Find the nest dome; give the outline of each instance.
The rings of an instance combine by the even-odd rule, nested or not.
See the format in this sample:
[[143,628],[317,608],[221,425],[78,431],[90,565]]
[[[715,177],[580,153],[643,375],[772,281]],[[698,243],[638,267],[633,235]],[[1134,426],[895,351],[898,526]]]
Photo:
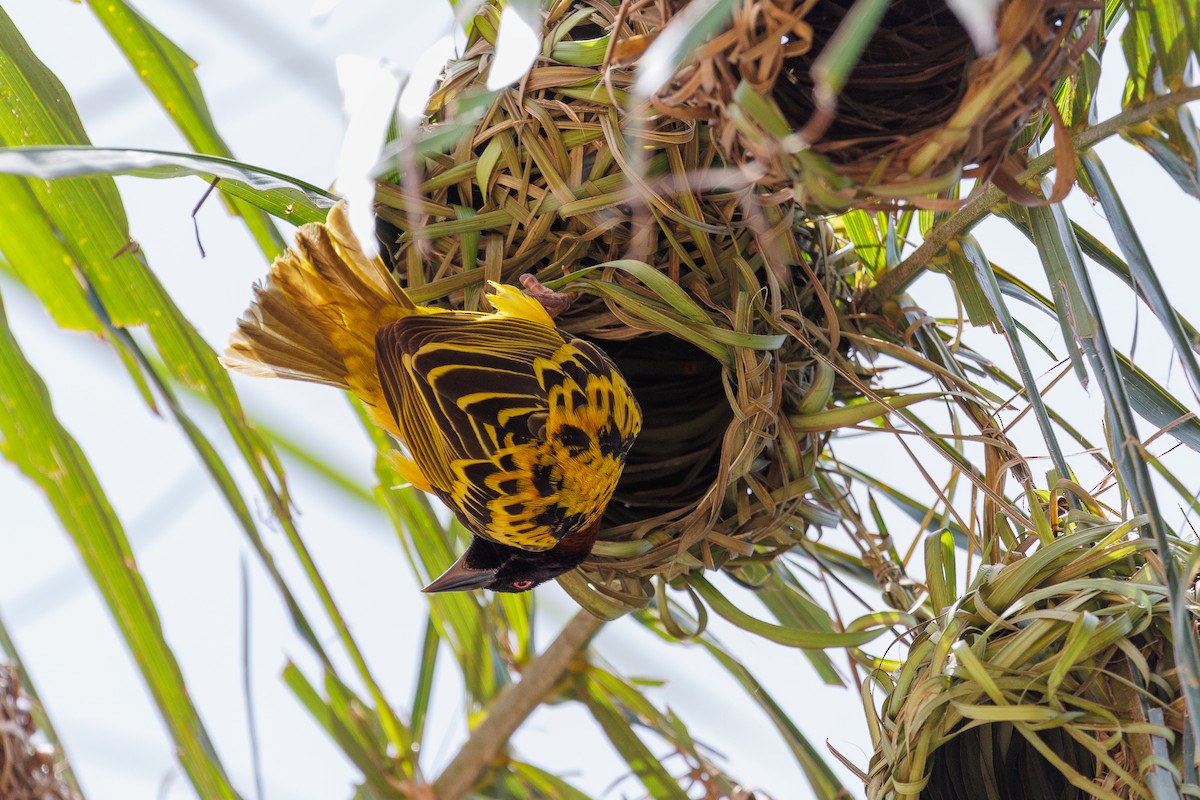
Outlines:
[[598,343],[619,364],[642,406],[646,424],[632,452],[591,559],[562,583],[594,613],[613,616],[651,601],[655,577],[665,581],[700,568],[737,570],[790,549],[810,534],[815,520],[830,525],[837,519],[822,503],[815,468],[826,432],[796,428],[799,415],[824,408],[834,389],[834,362],[851,371],[837,335],[838,311],[851,296],[848,284],[826,264],[834,240],[829,225],[810,219],[789,194],[769,191],[727,171],[713,127],[664,115],[636,121],[621,108],[633,78],[628,69],[603,69],[604,51],[614,26],[628,35],[640,30],[614,4],[554,3],[544,21],[544,55],[520,84],[490,95],[482,90],[493,52],[499,7],[487,3],[475,19],[466,53],[450,65],[429,106],[426,135],[455,139],[448,152],[432,154],[405,170],[406,182],[381,184],[376,194],[381,238],[398,278],[417,302],[478,309],[486,280],[514,283],[527,272],[551,288],[580,294],[573,306],[556,320],[563,330]]
[[[983,566],[969,592],[943,607],[915,640],[900,672],[875,676],[886,697],[873,729],[876,747],[869,771],[866,795],[872,800],[936,800],[974,796],[966,787],[1001,787],[999,797],[1121,800],[1155,796],[1164,781],[1187,794],[1196,790],[1182,782],[1186,708],[1175,663],[1169,592],[1160,577],[1153,541],[1130,533],[1135,524],[1110,522],[1081,510],[1068,515],[1071,530],[1046,543],[1030,532],[997,563]],[[1172,556],[1181,568],[1195,558],[1195,544],[1179,542]],[[1200,611],[1193,603],[1186,628],[1195,635]],[[931,575],[943,574],[944,565],[926,563]]]
[[[681,119],[710,121],[718,130],[723,154],[733,164],[745,167],[763,185],[777,190],[792,189],[804,203],[829,211],[855,207],[931,206],[930,197],[944,197],[965,176],[987,181],[1011,153],[1022,128],[1031,117],[1045,111],[1058,81],[1073,71],[1096,30],[1087,0],[1003,0],[997,8],[995,48],[979,53],[953,11],[942,0],[892,0],[840,89],[823,76],[838,69],[820,61],[833,55],[836,32],[865,24],[852,14],[853,0],[749,0],[736,4],[730,26],[696,50],[696,54],[654,98],[657,110]],[[660,29],[688,4],[682,0],[644,6],[644,15],[666,14],[644,21],[647,28]]]

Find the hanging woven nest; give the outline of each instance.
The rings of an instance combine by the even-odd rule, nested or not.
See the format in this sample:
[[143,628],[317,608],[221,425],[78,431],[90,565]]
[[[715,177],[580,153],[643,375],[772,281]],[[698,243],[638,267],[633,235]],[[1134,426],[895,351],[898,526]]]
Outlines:
[[726,176],[711,128],[664,117],[642,126],[618,107],[633,76],[627,71],[601,69],[607,33],[618,16],[617,5],[556,3],[545,16],[544,54],[520,85],[491,96],[481,117],[471,117],[493,56],[498,5],[481,8],[464,55],[450,64],[430,104],[425,137],[456,130],[464,117],[475,120],[448,152],[408,162],[406,182],[380,185],[376,196],[381,240],[400,281],[417,302],[478,310],[486,280],[514,283],[527,272],[552,289],[579,294],[557,323],[567,332],[598,343],[618,364],[641,404],[645,425],[629,457],[594,553],[581,569],[559,580],[581,603],[598,615],[613,616],[651,601],[656,576],[668,581],[694,569],[738,568],[768,560],[803,540],[813,521],[836,522],[821,500],[814,469],[827,432],[816,427],[803,431],[800,416],[824,408],[834,388],[834,369],[824,359],[854,372],[837,346],[837,313],[851,290],[825,262],[833,243],[829,226],[811,221],[790,198]]
[[18,672],[14,667],[0,664],[0,798],[7,800],[77,800],[78,796],[64,781],[58,771],[53,748],[33,742],[38,731],[30,708],[30,700],[23,694]]
[[[1174,659],[1171,614],[1153,543],[1130,532],[1135,525],[1111,523],[1077,510],[1066,517],[1072,531],[1025,553],[1036,536],[1010,551],[1001,563],[983,567],[968,594],[956,600],[944,595],[955,582],[937,541],[927,551],[927,570],[937,615],[916,639],[900,672],[875,678],[885,693],[881,715],[871,723],[875,745],[867,786],[869,800],[955,800],[968,797],[1087,799],[1117,800],[1197,793],[1198,787],[1182,784],[1186,710]],[[1195,545],[1179,542],[1173,556],[1181,567],[1194,558]],[[1187,628],[1194,637],[1200,612],[1193,595]]]
[[[730,27],[697,49],[696,54],[653,99],[656,110],[686,120],[711,120],[719,129],[723,154],[769,188],[792,188],[805,204],[831,211],[854,207],[936,206],[930,196],[944,197],[965,176],[987,181],[1012,151],[1018,133],[1032,116],[1044,111],[1058,81],[1072,72],[1095,33],[1091,0],[1002,0],[998,8],[996,49],[980,56],[952,10],[941,0],[893,0],[840,92],[821,79],[828,46],[843,23],[858,24],[849,14],[853,0],[748,0],[736,4]],[[666,19],[651,19],[661,6],[646,6],[643,26],[658,29],[687,4],[684,0],[668,0]],[[621,50],[635,55],[644,44],[637,39]]]

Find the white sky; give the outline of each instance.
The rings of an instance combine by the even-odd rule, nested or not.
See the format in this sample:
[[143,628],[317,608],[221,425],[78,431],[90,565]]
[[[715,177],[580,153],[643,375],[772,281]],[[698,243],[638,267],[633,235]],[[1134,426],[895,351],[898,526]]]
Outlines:
[[[196,704],[238,789],[249,798],[253,785],[242,694],[240,563],[251,566],[252,671],[267,798],[278,800],[348,797],[356,775],[278,679],[287,658],[312,666],[225,506],[175,427],[149,415],[110,351],[83,336],[59,332],[36,304],[9,282],[0,284],[16,336],[50,387],[59,417],[81,442],[123,521]],[[444,2],[345,0],[319,25],[286,0],[181,2],[142,0],[139,11],[199,62],[198,74],[218,126],[239,159],[325,186],[333,181],[343,126],[333,60],[343,53],[382,57],[406,66],[447,30],[448,10]],[[192,798],[139,675],[66,536],[36,490],[10,467],[0,467],[0,605],[90,798]],[[302,531],[388,695],[403,709],[411,695],[425,606],[384,515],[354,505],[294,467],[289,478],[300,509]],[[214,347],[221,348],[266,265],[241,225],[210,200],[198,216],[207,259],[198,256],[190,213],[206,187],[198,180],[158,181],[119,179],[136,240],[183,311]],[[810,797],[801,774],[763,716],[739,699],[743,692],[698,651],[663,645],[624,619],[605,628],[596,647],[620,672],[668,680],[649,696],[682,716],[697,737],[723,753],[730,773],[782,800]],[[34,50],[65,83],[96,145],[182,150],[186,145],[123,61],[84,5],[29,1],[5,4]],[[739,654],[819,749],[827,741],[862,767],[871,752],[856,692],[821,686],[802,654],[717,626],[721,638]],[[1156,264],[1173,297],[1195,295],[1197,265],[1188,245],[1198,209],[1141,152],[1115,141],[1102,150]],[[237,378],[247,409],[325,454],[368,486],[374,454],[346,403],[336,392],[308,385]],[[585,713],[562,707],[538,712],[516,738],[517,753],[598,795],[626,770]],[[452,756],[464,732],[454,674],[442,676],[423,763],[432,775]],[[1041,287],[1045,282],[1031,247],[997,223],[977,232],[989,257]],[[544,645],[574,608],[556,585],[539,589],[539,641]],[[1099,279],[1122,347],[1132,339],[1134,302],[1104,275]],[[1074,410],[1082,427],[1099,440],[1099,397],[1059,388],[1049,398]],[[1138,354],[1158,377],[1168,375],[1165,353],[1151,316],[1143,309]],[[916,300],[949,314],[943,278],[933,276],[914,287]],[[880,438],[837,445],[839,454],[865,454],[880,466]],[[1019,308],[1015,311],[1062,355],[1054,326]],[[1101,216],[1075,197],[1071,213],[1096,233],[1104,231]],[[1169,462],[1185,478],[1199,474],[1194,455],[1177,451]],[[279,535],[269,540],[289,575],[299,576]],[[836,766],[850,791],[860,792],[850,773]],[[994,339],[986,347],[1003,363],[1003,345]],[[1168,520],[1180,519],[1170,498]],[[198,411],[210,432],[220,428]],[[300,598],[320,618],[311,597]]]

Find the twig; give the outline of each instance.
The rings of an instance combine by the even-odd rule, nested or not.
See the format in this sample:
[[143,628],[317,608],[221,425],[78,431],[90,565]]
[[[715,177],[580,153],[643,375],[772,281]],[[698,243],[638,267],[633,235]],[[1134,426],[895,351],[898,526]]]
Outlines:
[[604,623],[584,610],[580,611],[567,623],[554,641],[541,655],[532,660],[523,672],[520,682],[507,686],[489,705],[486,717],[473,731],[460,751],[433,784],[433,796],[442,800],[465,797],[484,771],[500,753],[517,729],[562,679],[572,661]]
[[[931,230],[920,246],[893,268],[882,275],[877,283],[869,292],[866,306],[874,307],[902,292],[946,246],[949,242],[972,227],[984,217],[994,205],[1004,199],[1004,193],[993,184],[986,187],[966,203],[959,211]],[[1143,104],[1125,110],[1096,125],[1088,127],[1071,136],[1072,150],[1076,153],[1085,151],[1104,139],[1145,121],[1172,108],[1200,98],[1200,85],[1163,95]],[[1047,172],[1056,165],[1056,152],[1052,149],[1030,161],[1028,168],[1017,176],[1017,182],[1021,183]]]

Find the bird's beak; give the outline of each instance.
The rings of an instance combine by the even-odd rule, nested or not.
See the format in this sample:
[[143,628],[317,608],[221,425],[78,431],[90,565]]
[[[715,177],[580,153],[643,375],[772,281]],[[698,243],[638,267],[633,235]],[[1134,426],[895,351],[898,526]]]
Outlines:
[[439,577],[421,590],[428,593],[451,591],[467,591],[483,588],[495,579],[497,570],[493,569],[477,569],[464,565],[464,558],[461,557]]

